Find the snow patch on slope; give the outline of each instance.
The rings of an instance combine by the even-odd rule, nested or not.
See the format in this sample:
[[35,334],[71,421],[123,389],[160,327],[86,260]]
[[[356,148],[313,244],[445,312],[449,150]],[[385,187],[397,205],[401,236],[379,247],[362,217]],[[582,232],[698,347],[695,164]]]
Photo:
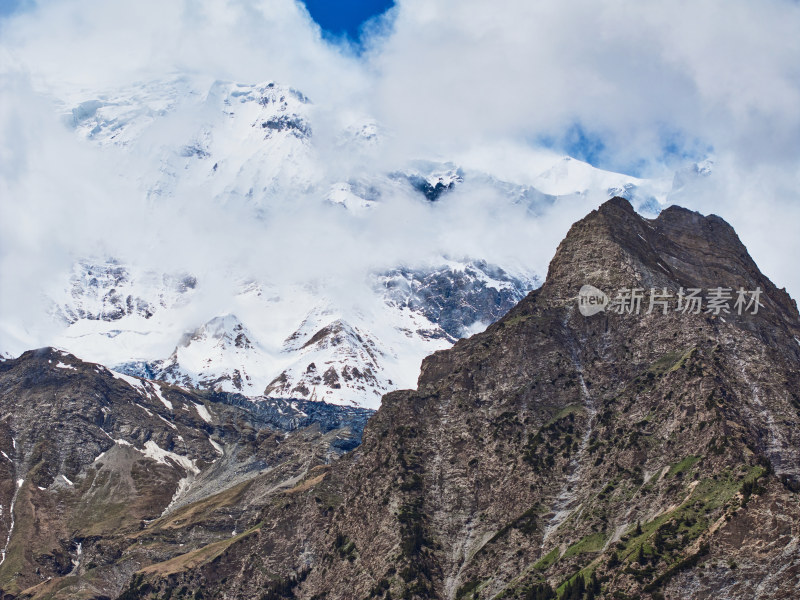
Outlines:
[[145,444],[144,450],[140,450],[145,456],[161,464],[169,466],[174,466],[170,461],[182,467],[186,472],[196,475],[200,473],[200,469],[196,465],[196,461],[169,451],[164,450],[157,445],[154,441],[148,440]]

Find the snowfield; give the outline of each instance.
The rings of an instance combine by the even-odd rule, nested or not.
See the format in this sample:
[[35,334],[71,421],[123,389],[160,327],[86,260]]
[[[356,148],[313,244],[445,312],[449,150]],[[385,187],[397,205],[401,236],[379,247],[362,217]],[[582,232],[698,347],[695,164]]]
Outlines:
[[[655,215],[674,193],[682,192],[710,172],[711,162],[668,180],[646,180],[598,169],[580,160],[542,151],[521,171],[513,172],[500,161],[490,168],[465,152],[463,157],[412,157],[392,165],[371,161],[370,156],[390,135],[368,115],[354,111],[333,118],[324,112],[324,99],[308,99],[302,92],[273,81],[254,84],[207,80],[187,75],[104,90],[56,92],[63,124],[83,145],[100,150],[119,171],[118,180],[153,209],[176,218],[146,233],[154,240],[169,236],[187,215],[202,212],[218,215],[248,232],[253,241],[224,235],[259,254],[260,243],[284,223],[298,223],[292,243],[267,247],[273,254],[223,262],[225,275],[209,271],[187,248],[185,265],[175,256],[161,266],[131,256],[74,256],[70,270],[46,286],[50,308],[46,333],[24,328],[11,314],[0,317],[0,360],[35,346],[51,345],[114,369],[114,375],[173,409],[156,383],[145,383],[131,376],[208,389],[376,408],[384,392],[415,386],[422,358],[486,327],[539,285],[546,263],[530,260],[535,248],[513,245],[513,233],[503,228],[522,220],[534,229],[538,218],[556,205],[598,203],[613,195],[625,195],[644,215]],[[395,256],[352,244],[349,231],[377,247],[382,238],[370,231],[391,233]],[[304,256],[328,219],[332,227],[319,255]],[[216,230],[196,233],[216,250]],[[310,214],[323,224],[310,233],[303,229]],[[449,233],[456,227],[475,227],[468,235]],[[497,245],[509,244],[514,251],[494,252]],[[328,255],[343,249],[340,261]],[[485,261],[484,251],[499,260]]]

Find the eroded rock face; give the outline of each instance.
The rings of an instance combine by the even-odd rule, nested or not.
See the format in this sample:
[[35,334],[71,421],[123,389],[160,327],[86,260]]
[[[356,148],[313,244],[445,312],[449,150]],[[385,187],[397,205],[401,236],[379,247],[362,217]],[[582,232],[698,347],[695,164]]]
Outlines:
[[[547,282],[487,330],[425,360],[417,390],[389,394],[365,431],[363,445],[319,477],[310,478],[264,515],[261,527],[247,542],[232,544],[217,560],[180,571],[151,570],[133,589],[204,589],[228,598],[273,597],[322,598],[407,597],[411,598],[520,597],[557,587],[581,572],[592,595],[751,598],[757,588],[764,597],[788,597],[795,590],[798,559],[790,550],[798,541],[797,436],[800,351],[797,310],[792,300],[760,273],[731,228],[723,220],[672,207],[652,222],[640,218],[625,201],[617,198],[572,227],[551,264]],[[636,315],[605,312],[586,318],[577,310],[577,293],[586,283],[612,294],[620,288],[730,288],[764,291],[758,314],[686,314],[673,310]]]
[[[334,463],[313,468],[276,494],[264,472],[247,481],[254,489],[273,490],[256,515],[240,512],[236,535],[180,555],[139,552],[136,561],[108,566],[125,598],[187,597],[252,598],[515,598],[548,597],[552,588],[577,589],[570,597],[783,598],[796,596],[800,531],[798,424],[800,417],[800,317],[793,301],[761,274],[731,228],[723,220],[672,207],[650,222],[638,216],[624,199],[614,199],[573,226],[550,265],[547,282],[488,329],[424,360],[417,390],[390,393],[365,428],[362,445]],[[585,318],[578,309],[577,295],[586,283],[613,297],[623,288],[658,288],[674,295],[666,313],[617,314],[609,309]],[[721,288],[762,290],[759,311],[687,314],[674,309],[680,288]],[[162,542],[168,526],[187,531],[178,521],[209,510],[207,498],[177,510],[170,526],[161,521],[143,525],[142,540]],[[252,506],[238,499],[225,506]]]
[[99,365],[84,362],[67,353],[46,347],[3,362],[0,367],[0,591],[11,596],[116,597],[133,572],[146,565],[184,555],[209,544],[231,539],[233,530],[244,531],[275,493],[292,486],[311,469],[324,466],[359,444],[362,427],[371,411],[312,405],[306,402],[261,399],[256,403],[233,394],[197,393],[172,385],[118,374]]

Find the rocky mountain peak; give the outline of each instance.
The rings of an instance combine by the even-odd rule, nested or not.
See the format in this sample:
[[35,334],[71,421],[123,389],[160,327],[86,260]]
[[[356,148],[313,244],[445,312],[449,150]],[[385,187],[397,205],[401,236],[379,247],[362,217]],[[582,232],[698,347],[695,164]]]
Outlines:
[[[386,397],[387,411],[425,422],[424,429],[441,443],[440,428],[476,431],[477,447],[465,466],[484,464],[472,478],[443,466],[432,477],[452,477],[449,500],[482,489],[484,481],[501,481],[506,494],[515,484],[529,514],[508,508],[507,519],[485,529],[474,522],[476,511],[488,520],[498,500],[475,501],[455,519],[445,503],[425,495],[429,524],[449,518],[453,543],[469,543],[469,557],[436,563],[443,569],[441,593],[448,598],[466,592],[468,597],[556,597],[527,595],[552,584],[552,589],[593,573],[603,582],[598,588],[622,597],[671,596],[690,584],[699,596],[747,597],[716,571],[710,578],[688,572],[710,552],[718,560],[747,565],[735,580],[759,581],[774,567],[763,557],[748,555],[742,548],[764,544],[775,561],[779,552],[771,525],[775,506],[787,521],[798,519],[791,496],[800,488],[800,455],[795,427],[800,418],[798,314],[795,303],[760,272],[733,229],[723,219],[673,207],[652,221],[638,216],[626,201],[617,197],[572,226],[551,263],[547,281],[492,327],[424,360],[417,393]],[[578,302],[585,284],[605,295],[605,309],[583,315]],[[754,485],[768,492],[765,499],[742,515]],[[701,298],[696,311],[678,307],[682,287],[684,308],[691,287]],[[431,448],[423,462],[448,458],[459,442],[447,450]],[[688,522],[693,528],[680,534],[666,554],[661,542]],[[639,288],[641,303],[615,303],[618,295]],[[666,306],[649,307],[651,287],[666,295]],[[520,562],[509,553],[520,544],[534,553]],[[486,444],[509,461],[504,465],[491,457]],[[547,491],[545,472],[562,481]],[[724,303],[713,295],[718,288],[731,290]],[[741,312],[735,307],[739,288],[746,292]],[[522,455],[534,470],[517,473]],[[436,424],[420,416],[432,413],[442,416]],[[437,485],[422,474],[422,490]],[[795,569],[796,561],[780,562],[780,568]],[[762,523],[759,533],[747,533],[756,521]],[[415,448],[427,434],[414,433]],[[759,288],[758,306],[748,304]],[[681,473],[691,464],[688,481]],[[538,489],[529,497],[526,485]]]
[[719,287],[730,291],[729,311],[735,303],[738,290],[753,291],[761,289],[759,300],[765,307],[752,317],[759,319],[776,319],[795,329],[799,326],[796,304],[785,291],[776,287],[758,268],[733,228],[723,219],[715,215],[705,216],[678,206],[667,207],[654,219],[647,219],[637,214],[627,199],[615,197],[573,225],[558,249],[550,265],[547,280],[541,291],[542,298],[548,298],[555,304],[574,301],[583,284],[591,285],[611,295],[621,289],[640,288],[647,294],[653,288],[676,296],[680,290],[699,289],[705,293]]
[[[128,524],[116,554],[90,549],[102,567],[79,566],[70,578],[53,566],[59,578],[41,588],[28,588],[29,597],[69,596],[82,585],[127,599],[175,597],[202,590],[203,597],[329,599],[371,598],[447,599],[532,598],[753,598],[769,587],[770,598],[791,597],[796,589],[800,478],[800,340],[795,305],[760,272],[730,226],[722,220],[673,207],[653,221],[639,217],[625,200],[615,198],[574,225],[554,256],[547,282],[487,329],[425,359],[417,389],[389,393],[363,431],[363,444],[335,462],[310,460],[314,467],[296,470],[310,449],[292,454],[293,476],[277,488],[274,473],[262,463],[248,475],[234,468],[235,447],[250,456],[268,448],[267,460],[286,452],[284,438],[254,432],[257,420],[234,426],[244,415],[225,413],[247,401],[216,393],[215,420],[197,434],[178,429],[183,439],[199,438],[186,456],[230,461],[220,484],[213,462],[196,475],[205,482],[189,494],[179,482],[190,475],[175,462],[163,475],[184,503],[137,530]],[[98,372],[96,376],[119,387],[118,411],[142,412],[136,402],[179,427],[190,427],[177,404],[192,401],[178,389],[161,390],[176,409],[169,414],[145,381],[134,403],[122,382]],[[262,418],[294,428],[316,417],[317,432],[337,425],[339,415],[316,414],[318,404],[262,398],[256,405]],[[305,352],[353,330],[310,324],[295,340]],[[722,286],[762,292],[755,302],[736,308],[734,294],[725,305],[710,292]],[[7,410],[17,393],[19,361],[0,362]],[[0,565],[2,585],[36,584],[33,557],[22,576]],[[302,360],[303,378],[318,378],[327,366],[310,353]],[[355,445],[330,431],[322,436],[326,454]],[[578,302],[585,284],[599,301],[590,312]],[[17,515],[14,484],[5,486],[1,500]],[[669,296],[666,303],[648,311],[651,287]],[[171,426],[154,416],[152,437],[170,435]],[[217,459],[209,433],[224,434],[224,455]],[[141,432],[132,442],[140,453],[156,455]],[[61,537],[67,555],[88,536]],[[69,471],[84,487],[94,473],[79,468]],[[696,311],[687,307],[690,285],[702,296]],[[623,299],[633,289],[641,289],[640,305]],[[158,498],[158,511],[173,503],[168,497]],[[193,540],[185,552],[174,541]],[[27,484],[25,502],[38,489]],[[121,457],[139,458],[125,446]],[[37,400],[46,406],[50,387]],[[156,447],[172,452],[165,438]],[[73,391],[68,376],[60,384]]]

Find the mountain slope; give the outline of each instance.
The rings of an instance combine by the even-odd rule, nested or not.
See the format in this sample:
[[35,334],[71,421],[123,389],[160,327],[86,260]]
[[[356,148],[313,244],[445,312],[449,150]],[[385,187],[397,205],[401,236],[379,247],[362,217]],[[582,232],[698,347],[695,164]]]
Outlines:
[[208,544],[230,540],[233,532],[245,532],[274,493],[291,486],[308,471],[325,465],[360,443],[360,434],[370,411],[260,399],[257,406],[243,397],[221,394],[198,395],[172,385],[122,375],[47,347],[0,363],[0,474],[0,590],[6,599],[32,587],[30,594],[48,597],[114,597],[131,574],[145,565],[181,555]]
[[[281,502],[263,511],[259,528],[248,541],[233,543],[211,561],[153,564],[132,580],[124,598],[154,598],[166,592],[233,598],[548,598],[556,588],[563,597],[782,598],[797,595],[800,469],[797,422],[800,417],[800,320],[795,303],[761,274],[727,222],[674,207],[650,222],[638,216],[624,199],[613,199],[573,226],[551,263],[547,281],[495,325],[424,360],[417,390],[389,393],[365,430],[362,445],[318,477],[308,478]],[[586,318],[578,311],[577,294],[586,283],[612,294],[622,288],[665,288],[675,296],[681,287],[762,289],[759,311],[689,314],[675,310],[676,297],[666,314],[618,314],[609,310]]]

